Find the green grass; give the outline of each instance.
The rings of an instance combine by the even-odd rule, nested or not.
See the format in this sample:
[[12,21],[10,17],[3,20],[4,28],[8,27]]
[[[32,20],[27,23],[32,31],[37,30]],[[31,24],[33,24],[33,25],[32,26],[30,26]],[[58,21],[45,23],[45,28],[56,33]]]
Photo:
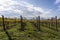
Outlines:
[[[30,25],[32,24],[28,22],[26,24],[28,25],[25,26],[25,30],[24,31],[20,31],[19,28],[20,28],[20,24],[17,23],[15,26],[11,26],[15,24],[7,24],[5,25],[12,28],[6,30],[8,31],[10,36],[11,36],[13,40],[60,40],[60,27],[58,32],[48,28],[47,26],[45,27],[43,27],[44,25],[41,25],[41,33],[40,31],[36,31],[38,30],[32,25]],[[3,32],[3,28],[4,27],[0,26],[0,40],[8,40],[8,38],[4,31]],[[44,24],[46,25],[48,24]]]

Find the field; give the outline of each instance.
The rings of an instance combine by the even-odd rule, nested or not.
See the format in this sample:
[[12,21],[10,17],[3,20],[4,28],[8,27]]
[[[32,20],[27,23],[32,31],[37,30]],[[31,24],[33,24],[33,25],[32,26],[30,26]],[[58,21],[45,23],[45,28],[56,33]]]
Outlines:
[[[31,20],[23,19],[21,16],[21,19],[16,19],[6,18],[2,17],[4,18],[0,18],[0,40],[60,40],[60,20],[52,20],[54,21],[48,20]],[[5,26],[5,30],[4,28]],[[3,19],[3,20],[2,21],[2,19]],[[36,21],[37,21],[37,22],[36,23]],[[4,26],[4,24],[5,24],[5,25]],[[8,35],[9,35],[9,36],[8,37]]]

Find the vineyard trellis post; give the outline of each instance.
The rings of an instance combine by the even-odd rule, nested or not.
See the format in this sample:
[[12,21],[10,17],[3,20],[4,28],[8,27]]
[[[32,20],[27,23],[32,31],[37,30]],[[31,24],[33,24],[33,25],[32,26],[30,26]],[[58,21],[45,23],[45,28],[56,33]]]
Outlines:
[[4,16],[2,14],[2,17],[3,29],[8,37],[9,40],[13,40],[12,39],[7,30],[6,29],[4,20]]
[[21,31],[24,31],[24,27],[23,18],[24,17],[20,16],[21,27]]
[[14,21],[15,19],[14,24],[16,25],[17,22],[15,17]]
[[49,18],[49,23],[48,21],[49,25],[49,29],[50,29],[51,23]]
[[40,16],[38,16],[39,22],[39,31],[41,31],[40,22]]
[[55,16],[56,20],[56,31],[58,31],[57,22],[57,16]]
[[53,20],[54,18],[52,16],[51,21],[51,27],[53,24]]
[[38,16],[37,19],[37,27],[39,31],[41,31],[40,22],[40,16]]

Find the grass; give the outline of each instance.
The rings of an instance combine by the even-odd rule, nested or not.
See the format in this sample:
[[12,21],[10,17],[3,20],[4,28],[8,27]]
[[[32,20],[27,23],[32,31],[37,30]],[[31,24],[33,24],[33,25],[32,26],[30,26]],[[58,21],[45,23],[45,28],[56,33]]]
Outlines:
[[[25,29],[24,31],[20,31],[19,29],[20,27],[20,23],[12,24],[14,23],[6,24],[6,27],[11,27],[8,29],[7,30],[9,34],[12,38],[14,40],[60,40],[60,27],[58,28],[59,30],[58,32],[54,30],[48,28],[48,24],[45,24],[41,25],[41,31],[37,31],[37,30],[30,22],[26,22],[27,26],[26,24]],[[8,40],[8,38],[4,31],[3,32],[3,28],[4,27],[0,26],[0,40]],[[59,23],[58,26],[60,25]],[[52,25],[51,26],[52,28]]]

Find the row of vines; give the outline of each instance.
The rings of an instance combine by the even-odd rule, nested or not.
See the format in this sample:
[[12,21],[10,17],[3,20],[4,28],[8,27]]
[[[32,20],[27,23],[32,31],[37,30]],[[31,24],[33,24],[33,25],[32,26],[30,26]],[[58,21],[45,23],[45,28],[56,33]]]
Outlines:
[[[33,31],[35,31],[35,32],[40,32],[39,34],[41,35],[38,37],[40,40],[44,40],[44,38],[43,37],[45,37],[46,35],[44,36],[44,33],[48,33],[49,36],[49,38],[56,38],[56,39],[60,39],[60,36],[59,33],[60,33],[60,22],[59,22],[60,20],[57,19],[57,16],[55,16],[55,18],[53,19],[51,18],[51,19],[41,20],[41,17],[39,16],[34,19],[30,20],[25,19],[22,16],[20,16],[20,19],[16,19],[16,18],[15,19],[4,18],[3,14],[2,17],[0,21],[0,25],[2,28],[2,31],[1,28],[0,29],[1,33],[3,30],[7,36],[8,38],[8,40],[13,40],[12,37],[9,33],[8,30],[14,28],[16,26],[16,27],[19,26],[18,29],[20,32],[23,31],[24,32],[26,30],[27,30],[26,27],[28,25],[29,22],[33,28],[36,28]],[[28,37],[30,37],[29,35]],[[31,33],[28,33],[31,34]],[[35,35],[36,36],[37,34]],[[45,28],[47,28],[45,29]],[[46,30],[46,31],[45,31]],[[57,37],[57,38],[56,37]]]

